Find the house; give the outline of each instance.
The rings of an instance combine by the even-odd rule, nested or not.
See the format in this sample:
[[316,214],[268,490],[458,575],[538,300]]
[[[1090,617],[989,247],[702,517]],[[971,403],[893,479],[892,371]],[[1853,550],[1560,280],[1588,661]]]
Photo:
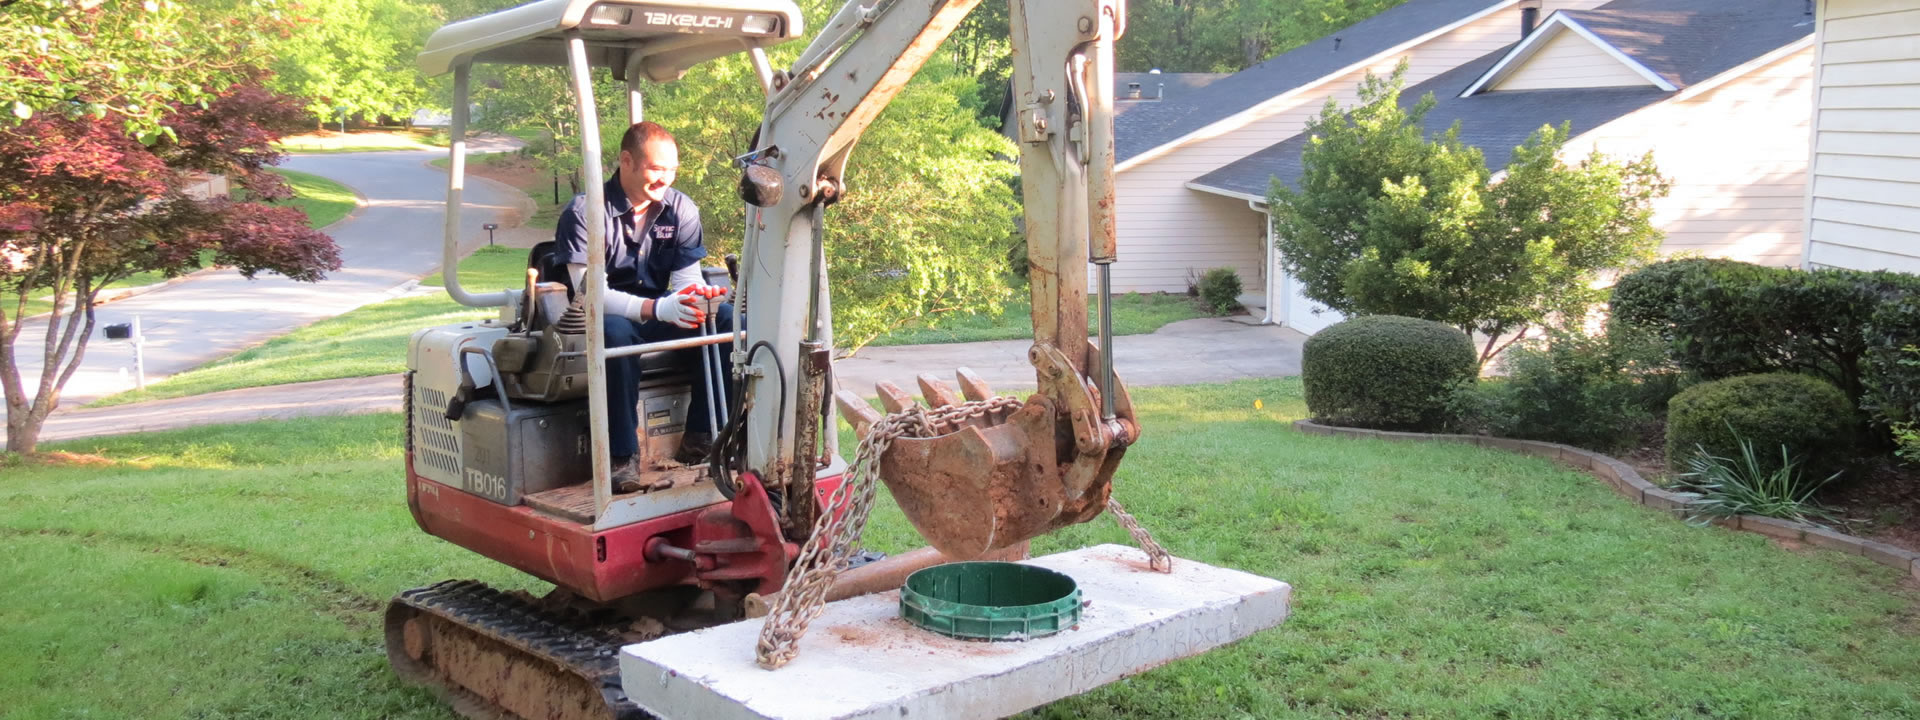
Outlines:
[[[1212,137],[1184,146],[1169,142],[1121,164],[1121,258],[1172,259],[1180,248],[1163,241],[1157,254],[1150,236],[1176,225],[1213,228],[1183,243],[1207,250],[1190,254],[1198,268],[1234,266],[1265,303],[1269,319],[1310,333],[1340,319],[1298,295],[1284,276],[1276,273],[1267,287],[1265,196],[1270,183],[1298,177],[1304,125],[1328,98],[1350,105],[1363,72],[1388,73],[1405,56],[1409,64],[1407,103],[1431,91],[1439,102],[1426,120],[1435,132],[1459,120],[1464,141],[1482,148],[1495,170],[1505,164],[1513,148],[1544,124],[1570,123],[1573,135],[1566,154],[1577,158],[1596,148],[1611,155],[1637,156],[1653,149],[1662,172],[1674,180],[1673,194],[1658,204],[1655,221],[1667,234],[1666,252],[1688,251],[1776,264],[1797,264],[1801,255],[1812,59],[1812,23],[1801,0],[1618,0],[1608,3],[1545,3],[1538,24],[1522,20],[1524,2],[1485,6],[1480,13],[1446,22],[1441,6],[1463,11],[1460,2],[1414,0],[1329,38],[1338,40],[1383,19],[1391,25],[1412,21],[1392,14],[1419,11],[1435,27],[1419,42],[1382,51],[1358,69],[1295,96],[1291,110],[1236,129],[1215,128]],[[1206,94],[1236,85],[1238,75],[1208,84]],[[1174,198],[1137,203],[1153,188]],[[1166,189],[1177,180],[1181,194]],[[1128,210],[1139,222],[1130,228]]]
[[1813,99],[1812,162],[1807,198],[1805,262],[1807,266],[1920,272],[1920,3],[1913,0],[1819,0],[1817,29],[1817,82]]

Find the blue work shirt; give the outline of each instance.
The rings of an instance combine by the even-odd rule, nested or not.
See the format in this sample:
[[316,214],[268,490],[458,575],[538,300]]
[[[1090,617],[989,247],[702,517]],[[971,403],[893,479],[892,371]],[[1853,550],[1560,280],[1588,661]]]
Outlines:
[[[671,273],[695,263],[706,256],[699,210],[693,201],[680,191],[670,188],[665,191],[659,210],[644,229],[637,226],[645,213],[637,213],[620,185],[620,176],[618,172],[604,184],[607,247],[606,266],[608,287],[642,297],[661,297],[668,293]],[[555,243],[568,264],[587,264],[586,194],[580,194],[562,212],[557,223]]]

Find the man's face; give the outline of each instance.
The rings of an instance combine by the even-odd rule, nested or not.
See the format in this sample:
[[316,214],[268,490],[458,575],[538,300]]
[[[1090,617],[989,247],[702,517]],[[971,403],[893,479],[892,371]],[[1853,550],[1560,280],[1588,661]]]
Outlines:
[[657,141],[643,145],[641,156],[623,150],[620,157],[621,172],[626,179],[622,184],[634,203],[638,204],[643,200],[648,203],[662,203],[665,191],[675,181],[679,167],[677,148],[673,142]]

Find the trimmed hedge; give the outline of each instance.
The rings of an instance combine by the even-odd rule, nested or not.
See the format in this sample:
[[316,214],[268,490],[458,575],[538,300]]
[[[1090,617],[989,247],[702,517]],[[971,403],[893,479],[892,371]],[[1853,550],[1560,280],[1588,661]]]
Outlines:
[[1452,403],[1462,430],[1512,438],[1558,442],[1606,452],[1638,443],[1652,422],[1664,415],[1669,400],[1678,391],[1680,378],[1667,362],[1663,346],[1656,340],[1618,325],[1605,335],[1589,334],[1578,328],[1551,328],[1547,337],[1528,340],[1505,351],[1500,362],[1506,376],[1462,386]]
[[1920,294],[1920,277],[1884,271],[1825,270],[1803,271],[1717,259],[1684,259],[1657,263],[1623,277],[1614,289],[1610,305],[1614,321],[1659,336],[1671,344],[1674,363],[1709,380],[1755,373],[1785,371],[1811,374],[1834,382],[1857,407],[1866,394],[1862,363],[1873,344],[1866,329],[1876,312],[1890,300]]
[[1773,373],[1740,376],[1700,384],[1682,391],[1669,402],[1666,447],[1669,466],[1679,470],[1700,449],[1723,458],[1740,458],[1738,439],[1750,440],[1761,463],[1769,470],[1779,466],[1781,445],[1803,460],[1806,472],[1823,476],[1841,467],[1850,456],[1858,426],[1854,406],[1837,387],[1821,379],[1792,373]]
[[1238,299],[1243,290],[1241,279],[1232,268],[1222,267],[1209,270],[1200,277],[1197,288],[1199,296],[1208,309],[1215,315],[1228,315],[1237,312],[1241,307]]
[[1325,424],[1399,430],[1428,430],[1440,427],[1448,417],[1448,400],[1457,386],[1477,376],[1478,357],[1471,340],[1460,330],[1435,322],[1400,316],[1359,316],[1328,327],[1308,339],[1303,349],[1303,381],[1306,404],[1316,420]]

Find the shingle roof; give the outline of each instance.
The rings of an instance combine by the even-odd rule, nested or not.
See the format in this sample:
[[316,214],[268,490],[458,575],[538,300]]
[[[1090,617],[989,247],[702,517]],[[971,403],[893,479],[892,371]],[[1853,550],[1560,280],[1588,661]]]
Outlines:
[[[1402,104],[1410,104],[1431,91],[1438,102],[1425,118],[1424,128],[1437,133],[1459,120],[1462,140],[1483,150],[1488,166],[1498,169],[1507,165],[1513,149],[1544,124],[1570,123],[1572,135],[1583,133],[1639,109],[1670,98],[1674,94],[1651,86],[1486,92],[1462,99],[1458,95],[1511,49],[1510,45],[1403,91]],[[1797,27],[1799,0],[1621,0],[1606,6],[1612,17],[1624,23],[1633,20],[1627,11],[1642,6],[1681,7],[1755,5],[1761,8],[1738,7],[1727,13],[1693,13],[1696,20],[1709,19],[1716,23],[1738,16],[1745,25],[1718,26],[1720,38],[1704,42],[1712,47],[1684,52],[1658,50],[1687,40],[1666,39],[1654,29],[1676,30],[1677,38],[1698,38],[1699,28],[1650,23],[1632,30],[1640,40],[1626,53],[1657,51],[1670,60],[1640,61],[1659,72],[1654,61],[1671,69],[1676,86],[1699,82],[1793,42],[1811,32],[1811,25]],[[1309,139],[1304,132],[1195,179],[1195,186],[1264,198],[1273,177],[1291,185],[1301,174],[1300,155]],[[1738,27],[1740,32],[1727,32],[1727,27]]]
[[1802,0],[1617,0],[1599,9],[1561,12],[1679,88],[1709,79],[1778,47],[1808,35],[1813,29]]
[[[1410,0],[1330,35],[1190,92],[1159,103],[1144,103],[1116,115],[1116,153],[1122,162],[1247,109],[1259,103],[1370,59],[1375,55],[1493,7],[1513,4],[1514,0]],[[1516,13],[1514,22],[1517,35],[1519,19]]]
[[[1231,73],[1116,73],[1114,81],[1114,108],[1117,127],[1124,127],[1128,116],[1165,103],[1178,103],[1186,101],[1196,92],[1214,82],[1231,76]],[[1129,83],[1140,83],[1142,98],[1136,101],[1127,97]]]

